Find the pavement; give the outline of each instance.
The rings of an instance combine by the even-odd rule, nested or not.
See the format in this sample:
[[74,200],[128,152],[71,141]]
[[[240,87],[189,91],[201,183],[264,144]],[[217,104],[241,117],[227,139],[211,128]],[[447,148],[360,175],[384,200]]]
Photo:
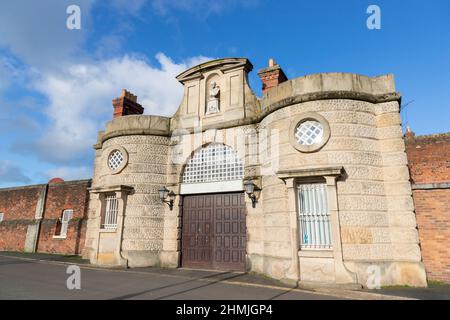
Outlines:
[[[351,299],[358,300],[393,300],[424,299],[450,299],[450,285],[437,285],[431,288],[422,289],[408,288],[389,288],[373,291],[359,291],[321,288],[308,290],[291,287],[281,282],[254,274],[183,269],[147,268],[121,269],[103,268],[91,265],[80,257],[48,254],[30,254],[7,252],[0,252],[0,300],[21,299],[33,300],[37,299],[66,300],[76,299],[101,300],[149,299],[154,300],[168,299],[173,300],[337,300]],[[80,266],[81,280],[81,290],[68,290],[66,283],[70,275],[66,273],[69,264]]]

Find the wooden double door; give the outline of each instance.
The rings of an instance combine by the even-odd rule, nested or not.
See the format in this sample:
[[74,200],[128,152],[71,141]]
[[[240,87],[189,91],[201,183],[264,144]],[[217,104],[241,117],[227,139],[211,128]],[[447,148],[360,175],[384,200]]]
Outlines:
[[200,195],[191,195],[183,197],[182,256],[182,266],[188,268],[211,269],[227,271],[245,271],[246,251],[246,213],[244,193],[239,193],[208,194]]

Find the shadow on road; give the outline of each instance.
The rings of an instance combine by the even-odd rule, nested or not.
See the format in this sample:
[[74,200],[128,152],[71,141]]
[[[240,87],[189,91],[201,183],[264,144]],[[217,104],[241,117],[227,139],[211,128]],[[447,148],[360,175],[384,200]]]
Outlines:
[[242,274],[235,274],[228,272],[224,272],[220,273],[217,273],[210,275],[189,280],[175,283],[170,285],[164,286],[159,287],[134,293],[112,298],[109,300],[120,300],[129,299],[145,294],[157,291],[164,289],[173,288],[182,285],[196,282],[197,281],[202,281],[217,277],[217,276],[221,276],[220,279],[208,281],[208,283],[196,286],[188,289],[182,290],[169,294],[155,298],[155,300],[159,300],[171,297],[209,286],[242,276]]

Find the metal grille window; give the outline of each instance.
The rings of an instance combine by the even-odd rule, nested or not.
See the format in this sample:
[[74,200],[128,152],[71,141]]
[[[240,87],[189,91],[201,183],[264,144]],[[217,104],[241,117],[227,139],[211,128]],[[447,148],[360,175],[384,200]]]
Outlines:
[[106,196],[105,199],[105,212],[103,221],[102,226],[103,229],[115,229],[117,226],[118,207],[118,200],[115,195],[110,195],[112,196]]
[[243,179],[243,164],[234,151],[228,146],[220,144],[211,144],[204,148],[203,148],[194,154],[187,164],[183,176],[183,183],[197,183],[221,181],[239,180]]
[[303,122],[297,127],[295,131],[295,135],[297,142],[301,145],[310,145],[317,144],[321,142],[323,138],[323,127],[321,123],[317,121],[311,120]]
[[329,210],[328,209],[327,188],[325,184],[314,183],[316,184],[302,184],[298,186],[300,231],[301,247],[303,249],[329,249],[332,247],[331,240],[331,231]]
[[115,170],[118,169],[124,160],[124,157],[121,151],[119,150],[113,150],[110,154],[108,160],[108,165],[111,170]]

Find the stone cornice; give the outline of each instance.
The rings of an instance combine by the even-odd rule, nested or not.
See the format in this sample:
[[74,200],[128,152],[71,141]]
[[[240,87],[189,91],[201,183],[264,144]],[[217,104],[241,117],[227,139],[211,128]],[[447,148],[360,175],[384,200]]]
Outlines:
[[[396,93],[379,95],[374,95],[348,91],[333,91],[329,92],[324,92],[301,94],[278,101],[264,108],[262,112],[257,116],[245,118],[240,120],[226,121],[219,124],[202,126],[202,132],[211,129],[224,129],[247,125],[256,124],[262,121],[266,117],[277,110],[296,104],[314,101],[338,99],[345,100],[356,100],[374,103],[381,103],[395,101],[400,101],[401,97],[400,93]],[[183,132],[194,133],[194,128],[183,128]]]
[[[314,101],[338,99],[343,100],[356,100],[374,103],[381,103],[395,101],[400,101],[401,97],[400,93],[395,93],[376,95],[351,91],[330,91],[328,92],[322,92],[302,94],[297,95],[277,101],[265,107],[259,115],[238,120],[226,121],[219,124],[209,125],[202,126],[202,131],[213,129],[224,129],[247,125],[255,124],[261,122],[265,117],[278,110],[296,104]],[[106,132],[99,137],[99,142],[94,145],[94,149],[101,149],[103,142],[114,137],[132,135],[150,135],[170,137],[175,130],[147,128],[134,128],[126,129],[122,126],[119,130],[115,130],[110,132]],[[196,128],[179,128],[185,134],[192,134]],[[148,116],[132,116],[135,117],[150,117]]]
[[401,100],[401,94],[397,92],[396,93],[392,93],[376,95],[366,93],[351,91],[326,91],[324,92],[320,92],[301,94],[289,97],[273,103],[264,108],[263,109],[262,119],[263,118],[274,111],[275,111],[281,108],[295,104],[313,101],[326,100],[338,99],[343,100],[347,99],[350,100],[355,100],[368,102],[376,104],[381,103]]
[[244,68],[248,71],[252,70],[253,66],[249,60],[245,58],[224,58],[222,59],[218,59],[206,62],[199,65],[193,67],[179,74],[176,78],[179,82],[183,83],[187,81],[203,77],[203,73],[215,69],[219,69],[225,72],[231,69],[240,68]]
[[336,177],[344,175],[344,169],[341,165],[336,167],[314,167],[296,170],[281,170],[276,173],[277,177],[281,179],[298,178],[313,177],[330,176],[334,176]]
[[88,188],[89,192],[94,193],[98,193],[117,192],[124,192],[129,193],[133,191],[134,189],[133,187],[124,185],[113,185],[115,186],[102,187],[98,187]]

